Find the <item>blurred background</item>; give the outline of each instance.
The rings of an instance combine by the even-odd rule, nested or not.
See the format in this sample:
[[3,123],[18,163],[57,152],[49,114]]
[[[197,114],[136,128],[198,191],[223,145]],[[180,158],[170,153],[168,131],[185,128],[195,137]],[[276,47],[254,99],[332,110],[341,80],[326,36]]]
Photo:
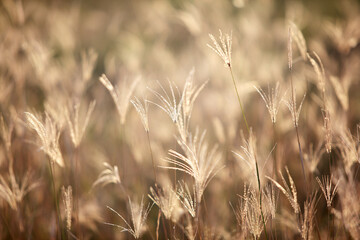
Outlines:
[[[145,205],[152,202],[148,195],[155,182],[150,153],[154,158],[160,186],[175,186],[178,179],[191,183],[191,178],[187,174],[159,167],[169,165],[165,160],[170,149],[182,152],[176,140],[178,133],[175,125],[162,109],[149,103],[149,135],[144,131],[139,114],[129,101],[135,96],[160,104],[152,90],[164,94],[164,90],[170,95],[170,84],[174,84],[175,97],[178,101],[186,80],[193,69],[194,85],[206,84],[195,101],[189,128],[190,132],[207,130],[206,137],[210,147],[218,145],[222,156],[220,166],[225,166],[210,183],[204,193],[206,213],[201,216],[204,226],[203,239],[238,239],[236,218],[229,203],[236,205],[238,194],[242,194],[245,182],[257,186],[252,170],[231,152],[241,152],[242,141],[241,133],[245,128],[229,71],[221,59],[206,44],[212,44],[209,33],[218,38],[220,28],[224,34],[232,34],[232,68],[247,118],[257,140],[256,144],[261,177],[264,187],[268,181],[265,176],[274,176],[274,169],[282,171],[288,166],[297,187],[300,203],[306,199],[306,188],[303,184],[298,145],[291,115],[285,104],[281,103],[275,129],[263,100],[254,86],[265,91],[279,83],[281,96],[289,97],[291,93],[288,66],[288,30],[290,22],[295,24],[305,39],[305,52],[317,52],[325,70],[326,97],[330,114],[334,149],[342,142],[336,137],[348,130],[355,140],[359,139],[360,105],[359,83],[360,69],[360,2],[354,0],[328,1],[241,0],[211,1],[143,0],[131,1],[107,0],[70,1],[2,0],[0,4],[0,110],[2,117],[2,147],[0,153],[1,194],[0,209],[1,214],[0,239],[57,239],[57,214],[53,198],[57,199],[61,221],[65,224],[65,203],[62,199],[62,186],[73,186],[75,213],[71,214],[74,222],[67,239],[132,239],[131,235],[103,222],[125,225],[120,218],[105,206],[109,206],[130,220],[128,197],[140,201],[143,195]],[[300,139],[312,190],[319,189],[314,177],[330,173],[329,160],[331,155],[334,166],[341,165],[341,150],[325,155],[321,91],[318,87],[316,72],[294,40],[293,49],[293,79],[298,101],[306,94],[299,122]],[[27,127],[25,112],[31,112],[39,118],[45,118],[45,111],[58,126],[60,151],[65,166],[54,165],[50,176],[48,158],[41,147],[36,132]],[[160,227],[159,239],[166,239],[165,234],[174,233],[170,239],[192,239],[185,233],[187,218],[181,216],[177,223]],[[316,216],[317,238],[329,236],[326,203],[322,198],[318,203]],[[280,206],[277,236],[281,239],[300,239],[301,235],[296,227],[284,223],[286,216]],[[86,127],[78,145],[73,144],[68,118],[74,106],[79,106],[79,127]],[[94,183],[104,169],[104,162],[118,167],[120,182],[109,181],[102,185]],[[109,91],[98,79],[104,73],[113,85],[119,86],[121,109],[120,115]],[[159,207],[153,206],[147,221],[148,231],[142,236],[146,239],[155,239]],[[356,238],[359,228],[353,233],[340,223],[346,220],[334,217],[338,239]],[[16,189],[30,183],[38,183],[22,196]],[[343,209],[342,200],[336,200],[337,209]],[[273,152],[276,152],[277,166],[273,166]],[[291,210],[290,204],[280,196],[287,209]],[[96,103],[92,112],[88,110],[95,99]],[[274,130],[277,136],[274,150]],[[54,192],[51,178],[56,183]]]

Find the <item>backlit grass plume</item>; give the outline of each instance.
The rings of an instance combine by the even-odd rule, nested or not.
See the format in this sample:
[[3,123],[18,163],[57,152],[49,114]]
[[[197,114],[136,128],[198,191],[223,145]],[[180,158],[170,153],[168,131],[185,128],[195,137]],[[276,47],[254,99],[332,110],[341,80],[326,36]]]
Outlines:
[[61,152],[59,144],[60,130],[56,124],[46,112],[44,117],[37,117],[33,114],[25,111],[26,122],[28,127],[36,132],[38,136],[40,141],[39,145],[41,150],[45,152],[49,156],[51,160],[57,164],[62,167],[64,166],[64,161]]

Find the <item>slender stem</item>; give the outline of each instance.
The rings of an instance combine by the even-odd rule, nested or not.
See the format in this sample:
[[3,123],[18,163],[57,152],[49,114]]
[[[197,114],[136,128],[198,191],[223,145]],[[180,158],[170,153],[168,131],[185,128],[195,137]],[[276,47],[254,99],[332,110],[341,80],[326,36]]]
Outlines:
[[79,165],[78,154],[79,152],[78,147],[75,147],[74,154],[74,165],[75,163],[73,174],[75,175],[73,176],[75,191],[74,193],[75,197],[75,213],[76,229],[79,239],[82,239],[82,235],[80,227],[79,216],[79,181],[76,181],[76,176],[79,176],[79,170],[78,163]]
[[[242,104],[240,97],[235,80],[232,69],[231,65],[229,65],[229,68],[231,75],[233,83],[237,96],[237,97],[240,107],[243,117],[246,127],[248,134],[250,134],[250,129],[248,125],[247,121]],[[261,215],[264,227],[264,231],[265,233],[266,239],[268,239],[265,221],[262,208],[262,198],[261,185],[257,161],[255,161],[257,176],[258,185],[259,189],[260,199],[259,198],[260,205]]]
[[57,219],[58,229],[60,234],[60,238],[62,239],[64,238],[61,223],[60,216],[60,212],[58,202],[57,194],[55,185],[54,172],[53,174],[54,168],[53,163],[49,158],[49,165],[51,177],[52,187],[53,188],[54,200],[56,211]]
[[259,195],[260,210],[263,223],[264,227],[264,231],[266,239],[268,239],[268,237],[267,233],[265,220],[262,207],[262,197],[261,184],[260,179],[258,165],[256,160],[256,170],[258,183]]
[[150,140],[150,136],[149,131],[146,131],[148,143],[151,157],[153,167],[153,171],[155,180],[155,183],[157,183],[157,176],[155,162],[153,155],[151,144]]
[[308,188],[306,176],[305,171],[304,164],[303,155],[302,153],[300,140],[298,130],[297,124],[295,127],[296,131],[297,139],[298,143],[299,153],[301,161],[302,168],[304,180],[305,185],[306,189],[306,193],[308,194]]
[[242,112],[243,117],[248,133],[250,132],[250,131],[247,121],[244,111],[240,97],[237,87],[234,77],[233,73],[232,68],[230,65],[229,68],[231,75],[234,86],[237,96],[238,101]]
[[290,80],[292,96],[293,106],[294,107],[293,111],[296,111],[292,114],[295,114],[294,119],[294,123],[297,137],[299,152],[302,168],[302,169],[306,190],[307,196],[308,194],[308,189],[306,177],[304,163],[303,156],[301,148],[301,146],[298,129],[298,119],[296,115],[297,115],[297,109],[295,97],[294,93],[295,93],[292,76],[292,68],[293,67],[289,68],[290,74]]

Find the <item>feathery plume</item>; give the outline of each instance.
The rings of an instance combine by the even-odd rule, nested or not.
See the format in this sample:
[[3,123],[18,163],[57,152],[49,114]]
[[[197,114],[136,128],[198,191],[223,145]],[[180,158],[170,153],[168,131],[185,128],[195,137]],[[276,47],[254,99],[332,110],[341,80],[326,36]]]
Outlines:
[[158,187],[157,186],[155,191],[151,186],[150,189],[150,193],[148,196],[160,209],[163,214],[164,214],[165,218],[174,222],[176,222],[181,215],[178,210],[179,210],[178,200],[177,193],[169,186],[163,189],[162,189]]
[[229,67],[230,69],[231,65],[231,57],[232,37],[232,33],[223,35],[222,31],[219,28],[219,37],[220,43],[218,43],[214,36],[211,34],[209,34],[210,39],[211,39],[214,46],[212,46],[209,44],[206,45],[210,48],[217,54],[221,57],[224,62],[225,66]]
[[[179,182],[179,185],[177,189],[176,195],[179,200],[182,204],[183,206],[193,218],[196,216],[197,204],[193,197],[192,196],[190,191],[186,183],[184,182]],[[195,188],[194,190],[194,196],[195,194]]]
[[294,22],[290,22],[289,24],[291,29],[292,39],[294,39],[297,46],[304,61],[306,60],[307,48],[305,39],[302,33],[299,29]]
[[221,155],[216,146],[212,147],[210,151],[208,145],[204,140],[205,134],[205,130],[199,139],[197,131],[194,137],[190,137],[189,143],[184,142],[182,139],[178,139],[178,143],[182,149],[186,153],[184,155],[174,150],[169,150],[170,157],[167,157],[165,161],[169,163],[175,165],[170,167],[164,166],[163,168],[179,170],[184,172],[188,174],[194,178],[195,183],[196,199],[198,203],[200,203],[204,191],[207,186],[211,180],[217,173],[217,172],[223,168],[218,166],[221,159]]
[[68,127],[69,127],[71,139],[75,147],[77,148],[80,144],[84,135],[85,131],[90,119],[90,117],[95,107],[96,103],[94,99],[90,104],[86,113],[85,118],[84,116],[81,120],[80,117],[80,104],[79,102],[75,102],[73,106],[68,106],[66,109],[66,119]]
[[65,186],[62,186],[62,194],[65,211],[66,226],[69,231],[71,230],[71,222],[72,216],[73,204],[72,187],[70,186],[69,185],[66,189]]
[[99,79],[102,84],[107,88],[116,106],[118,113],[120,117],[120,123],[123,124],[125,123],[128,108],[129,104],[129,101],[134,91],[136,86],[140,80],[140,78],[136,78],[128,88],[127,84],[124,80],[122,84],[119,84],[114,87],[110,81],[106,76],[105,74],[102,74],[100,78]]
[[277,82],[275,88],[271,88],[271,91],[269,87],[268,88],[268,94],[266,95],[264,91],[260,88],[257,88],[255,85],[255,88],[262,98],[265,103],[266,107],[267,108],[271,118],[272,123],[276,123],[276,117],[278,113],[280,104],[282,100],[282,98],[279,91],[279,82]]
[[315,192],[312,197],[304,202],[304,214],[300,216],[300,224],[301,222],[300,232],[303,240],[306,240],[313,239],[314,219],[316,212],[316,206],[318,202],[317,194]]
[[316,177],[316,179],[322,191],[326,201],[328,209],[329,208],[330,208],[334,197],[336,194],[339,181],[336,183],[334,187],[333,188],[332,182],[333,180],[331,175],[331,177],[327,176],[322,176],[322,180],[319,179],[319,177]]
[[298,108],[297,106],[295,94],[295,88],[293,88],[293,93],[289,100],[284,100],[285,105],[287,106],[291,114],[293,122],[293,125],[296,127],[298,127],[299,119],[302,107],[304,101],[306,96],[306,91],[301,102]]
[[288,199],[296,215],[297,214],[298,214],[300,210],[300,208],[297,199],[297,192],[295,184],[291,176],[287,167],[286,166],[286,170],[290,184],[290,187],[287,183],[281,171],[279,171],[284,187],[279,183],[273,179],[267,176],[265,177],[267,178],[275,184],[283,193]]
[[56,163],[63,168],[64,164],[63,158],[61,154],[59,143],[60,132],[58,127],[55,123],[45,111],[45,119],[41,119],[41,117],[36,117],[33,113],[25,112],[27,123],[28,128],[35,130],[40,140],[41,150],[45,152],[49,156],[52,161]]
[[134,100],[130,100],[130,101],[133,105],[140,116],[141,120],[141,121],[146,132],[149,132],[148,114],[148,101],[146,100],[142,101],[144,102],[144,104],[136,97],[134,97]]
[[2,176],[0,176],[0,197],[4,200],[9,204],[10,208],[16,211],[19,209],[19,205],[27,194],[39,185],[39,182],[37,181],[32,180],[31,177],[30,172],[27,172],[20,183],[18,183],[14,174],[13,171],[9,171],[9,174],[8,181]]
[[153,205],[150,205],[150,202],[145,208],[144,204],[144,200],[142,196],[142,198],[140,204],[133,202],[129,199],[130,212],[131,216],[131,221],[132,225],[131,225],[127,222],[123,216],[113,209],[111,207],[107,206],[107,208],[116,214],[122,219],[126,226],[126,227],[121,226],[116,224],[108,223],[104,223],[108,225],[117,227],[121,229],[121,232],[129,232],[135,239],[139,239],[143,234],[146,230],[146,220],[149,213]]
[[167,113],[173,122],[175,123],[179,120],[178,119],[180,113],[181,105],[183,100],[181,97],[179,101],[178,101],[175,95],[174,88],[176,89],[179,94],[179,91],[175,83],[171,83],[169,80],[168,84],[169,82],[170,95],[166,92],[165,88],[159,83],[161,82],[157,82],[159,86],[162,91],[162,93],[156,91],[150,88],[148,88],[155,96],[160,102],[160,104],[151,101],[147,101],[157,106],[166,113]]
[[93,183],[92,188],[93,188],[98,185],[100,185],[103,187],[108,184],[112,183],[116,184],[120,184],[121,182],[120,176],[118,171],[118,167],[116,166],[112,167],[109,163],[105,162],[103,164],[105,168],[99,175],[96,181]]

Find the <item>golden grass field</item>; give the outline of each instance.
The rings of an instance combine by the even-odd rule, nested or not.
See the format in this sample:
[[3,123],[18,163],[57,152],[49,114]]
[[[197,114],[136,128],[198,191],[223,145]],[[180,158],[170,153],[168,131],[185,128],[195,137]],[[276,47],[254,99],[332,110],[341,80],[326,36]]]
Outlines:
[[320,239],[360,239],[360,2],[355,0],[330,1],[236,0],[217,1],[161,0],[113,1],[1,0],[0,8],[0,239],[141,239],[200,240],[223,239]]

